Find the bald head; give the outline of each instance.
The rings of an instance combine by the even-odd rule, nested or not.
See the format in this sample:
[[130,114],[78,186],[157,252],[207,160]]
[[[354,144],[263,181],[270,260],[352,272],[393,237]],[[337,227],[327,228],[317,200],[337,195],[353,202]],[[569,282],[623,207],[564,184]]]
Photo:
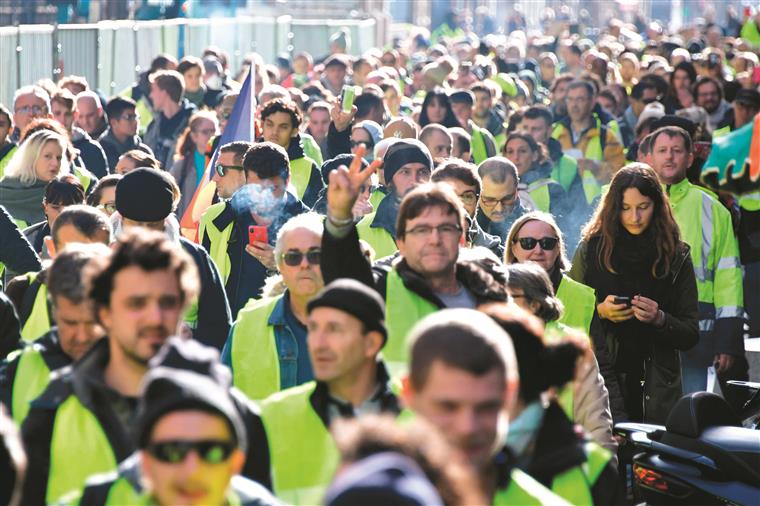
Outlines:
[[453,142],[453,138],[451,134],[446,128],[441,125],[433,123],[423,128],[420,134],[419,140],[425,144],[430,152],[434,159],[445,158],[451,156]]
[[418,138],[417,126],[411,119],[404,117],[399,117],[391,120],[386,126],[384,130],[383,137],[388,138],[392,137],[414,139]]
[[91,91],[85,91],[80,93],[76,96],[75,125],[82,129],[91,135],[98,130],[102,122],[104,114],[103,108],[100,99],[97,94]]

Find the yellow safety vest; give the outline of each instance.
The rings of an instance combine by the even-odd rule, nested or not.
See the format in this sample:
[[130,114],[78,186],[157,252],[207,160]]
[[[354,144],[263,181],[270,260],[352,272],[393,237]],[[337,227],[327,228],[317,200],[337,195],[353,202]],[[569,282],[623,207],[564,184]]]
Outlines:
[[310,158],[306,156],[290,161],[290,178],[291,185],[295,188],[298,199],[303,201],[303,197],[308,187],[312,171],[312,167],[315,162]]
[[18,150],[18,146],[13,146],[0,161],[0,180],[4,176],[4,172],[6,167],[10,160],[16,152]]
[[199,242],[203,243],[204,234],[208,236],[210,245],[209,255],[216,264],[219,270],[222,280],[226,284],[231,271],[231,261],[227,249],[232,232],[233,226],[231,222],[224,230],[220,231],[214,226],[213,221],[224,211],[227,204],[223,201],[210,206],[202,215],[199,225]]
[[584,446],[584,452],[587,459],[585,463],[569,469],[555,476],[552,482],[551,489],[556,495],[562,497],[570,503],[576,505],[593,505],[592,489],[610,460],[612,456],[610,452],[592,441],[587,441]]
[[397,246],[395,241],[389,232],[385,229],[381,227],[372,227],[371,225],[375,218],[376,211],[366,215],[358,222],[356,226],[359,238],[367,242],[375,250],[375,258],[382,258],[394,254],[397,250]]
[[11,361],[19,357],[16,373],[12,388],[12,416],[14,421],[19,427],[28,414],[30,408],[29,403],[41,395],[49,383],[50,371],[41,353],[42,349],[41,345],[34,343],[9,355],[6,360]]
[[231,336],[230,350],[234,385],[250,398],[256,400],[263,399],[280,390],[280,375],[278,354],[273,327],[267,323],[277,303],[282,299],[281,295],[277,297],[259,300],[245,306],[238,314],[237,320],[234,324]]
[[273,394],[261,403],[261,415],[268,439],[271,465],[273,490],[276,496],[286,504],[302,505],[312,505],[321,504],[325,492],[339,464],[339,453],[330,432],[311,405],[310,398],[316,387],[314,381]]
[[594,289],[574,280],[568,276],[563,274],[557,291],[556,296],[563,304],[564,310],[558,322],[581,331],[590,336],[590,328],[596,306],[596,298]]
[[533,478],[519,469],[515,468],[511,472],[509,486],[505,489],[500,489],[496,491],[492,503],[493,506],[509,506],[518,505],[522,506],[543,505],[564,505],[569,504],[563,499],[555,494]]
[[382,352],[383,358],[392,377],[396,377],[408,370],[408,351],[406,342],[407,336],[412,327],[421,319],[439,309],[436,305],[421,297],[405,287],[395,268],[388,273],[386,284],[386,322],[388,333],[388,338]]
[[75,395],[71,395],[58,407],[55,417],[50,447],[50,464],[46,500],[48,504],[55,502],[63,495],[71,491],[83,488],[88,477],[94,474],[103,473],[115,470],[117,466],[116,458],[106,435],[94,414],[82,404]]
[[31,342],[37,339],[52,329],[52,324],[48,310],[47,297],[47,288],[44,283],[36,284],[35,282],[39,273],[37,272],[26,273],[29,283],[29,290],[34,286],[39,286],[33,304],[32,309],[21,331],[21,336],[24,341]]

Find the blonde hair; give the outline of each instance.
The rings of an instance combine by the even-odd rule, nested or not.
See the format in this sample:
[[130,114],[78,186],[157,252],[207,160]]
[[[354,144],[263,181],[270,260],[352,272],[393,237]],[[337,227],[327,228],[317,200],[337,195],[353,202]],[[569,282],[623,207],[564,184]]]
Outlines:
[[52,142],[56,142],[60,147],[62,151],[62,156],[60,169],[58,175],[70,173],[69,162],[66,156],[68,141],[63,137],[57,133],[49,130],[40,130],[29,137],[21,144],[17,152],[13,155],[6,168],[5,173],[5,177],[18,178],[23,184],[31,186],[39,180],[35,168],[41,151],[45,144]]

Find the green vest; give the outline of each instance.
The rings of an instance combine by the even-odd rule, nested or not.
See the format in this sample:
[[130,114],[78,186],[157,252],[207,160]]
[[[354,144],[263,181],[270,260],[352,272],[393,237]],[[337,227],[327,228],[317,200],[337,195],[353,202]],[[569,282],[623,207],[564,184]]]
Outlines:
[[91,475],[115,470],[117,466],[116,459],[108,439],[95,415],[80,403],[79,399],[74,395],[70,395],[58,408],[55,417],[50,446],[50,463],[46,496],[46,502],[50,504],[66,493],[83,487],[87,478]]
[[561,323],[590,335],[590,328],[596,306],[596,299],[594,289],[572,279],[568,275],[563,275],[557,290],[556,296],[563,304],[564,310],[558,321]]
[[82,185],[86,194],[94,177],[94,175],[85,169],[80,168],[73,165],[72,169],[72,173],[78,178]]
[[324,161],[323,158],[322,153],[316,140],[310,135],[304,132],[301,132],[300,135],[302,142],[304,153],[307,157],[315,161],[318,167],[321,167]]
[[310,158],[306,156],[290,161],[290,179],[291,185],[295,188],[298,199],[303,201],[303,197],[307,189],[311,177],[312,167],[315,162]]
[[553,165],[553,168],[551,174],[551,178],[559,183],[563,188],[567,192],[575,179],[577,172],[577,161],[573,158],[567,155],[563,154],[557,163]]
[[385,197],[386,195],[387,194],[379,190],[374,190],[371,194],[369,200],[375,210],[376,210],[381,202]]
[[715,139],[731,133],[731,129],[730,125],[727,125],[719,129],[714,130],[712,134],[712,138]]
[[534,181],[527,186],[526,190],[528,197],[528,204],[532,204],[533,209],[548,213],[550,212],[551,200],[549,189],[549,184],[553,182],[551,179],[545,178]]
[[203,243],[204,234],[208,236],[210,245],[210,249],[209,254],[218,267],[222,279],[225,285],[230,275],[231,267],[231,263],[227,249],[232,232],[233,226],[231,222],[224,230],[220,231],[214,226],[213,222],[224,210],[226,206],[226,202],[220,202],[210,206],[202,215],[199,225],[199,232],[198,236],[201,243]]
[[551,488],[552,492],[565,499],[571,504],[580,505],[593,505],[592,489],[611,458],[611,453],[596,443],[589,441],[584,446],[587,461],[581,465],[573,467],[554,477]]
[[407,335],[413,326],[421,319],[439,309],[436,305],[426,300],[405,287],[395,268],[388,273],[386,285],[386,323],[388,334],[388,338],[382,352],[384,360],[392,377],[396,377],[400,374],[406,372],[408,368],[408,351],[406,341]]
[[21,426],[29,411],[29,403],[41,395],[49,383],[50,371],[42,355],[40,345],[32,344],[9,355],[7,360],[12,361],[18,356],[19,360],[12,388],[12,416],[17,425]]
[[511,477],[509,485],[506,489],[500,489],[496,491],[492,503],[493,506],[508,506],[517,505],[521,506],[544,505],[561,505],[570,504],[560,497],[559,497],[545,487],[520,469],[514,468],[511,472]]
[[4,172],[8,163],[18,149],[18,146],[13,146],[0,161],[0,180],[4,176]]
[[[87,506],[132,506],[141,504],[141,495],[127,478],[118,475],[118,473],[108,473],[90,478],[84,490],[73,491],[59,499],[58,504],[81,506],[83,498],[87,501]],[[111,481],[104,498],[98,493],[96,497],[88,496],[88,490],[90,486],[103,486],[106,481]]]
[[34,286],[38,287],[31,310],[21,330],[21,336],[24,341],[32,342],[40,337],[52,328],[47,301],[47,286],[43,283],[34,283],[39,273],[33,272],[25,274],[29,281],[29,291]]
[[693,185],[686,179],[669,187],[669,200],[676,221],[680,228],[682,240],[690,246],[690,252],[696,276],[699,302],[714,306],[715,315],[700,314],[699,331],[713,331],[716,318],[742,318],[744,313],[743,304],[742,272],[739,257],[738,243],[734,234],[730,215],[717,198],[705,189]]
[[385,229],[381,227],[372,227],[371,225],[377,212],[373,212],[366,215],[358,222],[356,226],[359,238],[367,242],[375,250],[375,258],[382,258],[394,254],[397,250],[397,246],[395,241],[389,232]]
[[738,201],[739,206],[743,209],[749,211],[756,211],[760,210],[760,190],[755,192],[746,194],[739,196]]
[[473,124],[471,135],[471,154],[473,162],[477,165],[488,159],[488,155],[485,135],[480,128]]
[[740,37],[756,48],[760,46],[760,32],[754,20],[754,17],[749,17],[742,27],[740,33]]
[[[572,380],[557,390],[557,402],[563,410],[568,419],[574,421],[574,408],[575,382]],[[562,340],[571,329],[570,327],[557,321],[551,321],[546,323],[544,336],[547,343],[555,343]]]
[[282,295],[274,298],[258,300],[252,304],[248,304],[240,311],[232,329],[231,340],[231,360],[234,385],[250,398],[256,400],[263,399],[280,390],[280,377],[278,353],[273,327],[268,324],[269,319],[277,303],[282,299]]
[[330,432],[311,405],[310,398],[316,387],[314,381],[273,394],[261,403],[261,415],[268,439],[271,465],[273,493],[286,504],[321,504],[326,488],[330,484],[339,462],[339,453]]

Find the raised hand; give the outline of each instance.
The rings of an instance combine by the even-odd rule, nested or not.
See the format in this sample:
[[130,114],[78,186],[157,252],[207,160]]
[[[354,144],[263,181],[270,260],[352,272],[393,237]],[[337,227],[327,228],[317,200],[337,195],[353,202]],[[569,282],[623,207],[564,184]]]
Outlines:
[[340,100],[336,99],[333,103],[333,106],[331,112],[331,119],[337,131],[345,131],[351,124],[358,110],[356,106],[352,106],[352,109],[350,113],[344,112],[341,105]]
[[367,168],[362,169],[362,157],[367,150],[361,144],[357,149],[353,160],[349,167],[341,166],[330,173],[327,194],[327,202],[328,216],[336,220],[346,220],[352,218],[352,209],[361,192],[362,186],[382,163],[379,159],[374,160]]

